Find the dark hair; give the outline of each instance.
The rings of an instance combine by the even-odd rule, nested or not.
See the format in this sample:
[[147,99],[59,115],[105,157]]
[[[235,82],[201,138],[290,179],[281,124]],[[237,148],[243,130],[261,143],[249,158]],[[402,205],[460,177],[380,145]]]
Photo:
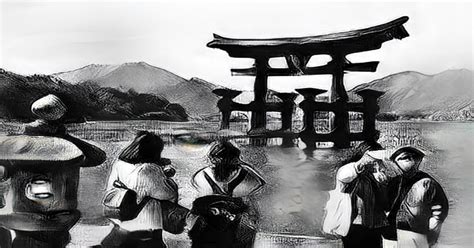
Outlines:
[[211,162],[215,165],[224,163],[229,164],[233,163],[237,163],[241,160],[239,160],[240,154],[240,150],[231,143],[232,142],[226,141],[220,141],[213,145],[210,149],[208,156]]
[[139,131],[134,139],[131,144],[126,147],[119,155],[119,159],[128,163],[136,164],[139,163],[143,163],[160,162],[161,157],[161,153],[164,147],[164,143],[160,136],[156,134],[146,131]]

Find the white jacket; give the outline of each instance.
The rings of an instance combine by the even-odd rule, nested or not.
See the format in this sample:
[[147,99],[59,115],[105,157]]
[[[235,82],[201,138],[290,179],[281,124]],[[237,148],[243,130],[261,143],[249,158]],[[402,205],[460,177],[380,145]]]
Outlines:
[[[153,163],[132,164],[119,160],[113,165],[108,181],[107,190],[112,189],[114,180],[119,180],[126,185],[129,189],[134,190],[137,194],[137,202],[140,202],[146,195],[159,200],[167,200],[176,202],[178,195],[177,188],[173,186],[172,180],[165,175],[161,166]],[[149,201],[135,219],[127,221],[120,221],[116,219],[112,219],[112,221],[118,224],[124,229],[131,231],[157,229],[162,229],[162,213],[160,203],[157,201]]]

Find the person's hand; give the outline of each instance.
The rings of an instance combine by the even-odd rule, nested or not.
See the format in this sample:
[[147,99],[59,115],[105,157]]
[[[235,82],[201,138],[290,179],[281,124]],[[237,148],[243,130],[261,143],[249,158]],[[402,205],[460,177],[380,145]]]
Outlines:
[[388,178],[386,174],[383,172],[379,171],[374,173],[373,172],[374,178],[375,176],[376,181],[382,184],[386,184],[388,180]]
[[367,165],[372,164],[374,163],[376,159],[373,158],[366,153],[365,153],[361,159],[356,162],[356,169],[358,173],[364,171],[367,166]]
[[429,220],[429,229],[428,240],[430,245],[432,245],[436,243],[439,236],[441,230],[442,222],[436,217],[431,217]]
[[441,205],[433,205],[431,208],[432,212],[432,216],[438,218],[438,220],[441,214],[442,205],[441,207]]
[[429,220],[429,231],[436,235],[434,236],[438,236],[440,232],[442,222],[440,220],[441,211],[442,207],[441,205],[433,205],[431,208],[432,212],[432,216]]
[[165,176],[166,176],[170,178],[174,176],[176,174],[176,170],[170,165],[166,165],[166,167],[165,165],[163,169]]
[[7,171],[5,167],[1,165],[0,166],[0,181],[3,181],[7,179]]
[[441,228],[441,223],[438,218],[434,217],[431,217],[429,220],[429,230],[432,231],[439,232],[440,228]]

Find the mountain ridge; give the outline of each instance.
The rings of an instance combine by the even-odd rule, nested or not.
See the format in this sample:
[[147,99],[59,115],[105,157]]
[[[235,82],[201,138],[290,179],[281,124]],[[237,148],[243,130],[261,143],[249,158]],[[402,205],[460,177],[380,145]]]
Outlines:
[[417,118],[435,120],[449,120],[472,119],[473,100],[472,87],[472,71],[467,69],[460,69],[458,70],[448,70],[432,75],[427,75],[422,73],[411,71],[406,71],[394,74],[354,87],[350,92],[354,92],[364,89],[372,89],[385,92],[378,100],[381,113],[389,113],[406,118]]
[[[426,74],[411,70],[395,73],[370,82],[358,85],[347,92],[352,96],[351,100],[359,100],[357,96],[353,96],[355,91],[367,88],[386,92],[379,99],[380,113],[388,114],[403,118],[417,118],[438,120],[467,119],[472,118],[471,109],[473,97],[465,92],[472,92],[472,71],[467,69],[451,69],[435,74]],[[125,91],[132,89],[140,93],[150,93],[180,104],[184,107],[191,116],[197,117],[205,115],[215,115],[219,113],[216,104],[219,97],[213,94],[212,89],[225,88],[198,78],[185,79],[166,70],[143,62],[130,62],[113,67],[105,67],[95,64],[89,65],[89,69],[94,68],[108,71],[94,78],[95,73],[87,73],[83,78],[89,77],[90,81],[94,82],[103,87],[110,87]],[[244,91],[240,96],[236,97],[236,101],[247,102],[252,99],[252,94]],[[53,74],[57,76],[68,77],[71,73],[64,72]],[[76,73],[81,71],[74,70],[71,72]],[[131,69],[124,72],[123,68]],[[453,83],[459,87],[452,87]],[[117,74],[117,70],[122,72]],[[153,71],[148,74],[148,70]]]
[[30,109],[31,104],[36,100],[48,94],[56,94],[68,107],[68,111],[63,119],[68,122],[80,122],[86,120],[119,120],[142,119],[154,119],[170,121],[187,121],[188,117],[184,109],[179,104],[171,103],[166,99],[155,95],[130,91],[124,92],[114,88],[106,87],[101,87],[95,83],[71,84],[59,78],[49,75],[37,75],[25,76],[4,70],[0,68],[0,118],[28,121],[35,119]]
[[[196,117],[202,115],[215,114],[219,112],[216,105],[218,97],[212,93],[213,89],[220,87],[201,79],[194,77],[188,80],[173,73],[165,69],[151,65],[145,62],[131,62],[118,65],[105,65],[91,64],[71,71],[55,73],[54,76],[73,83],[78,84],[92,82],[96,83],[102,87],[110,87],[125,91],[132,89],[139,93],[150,93],[167,99],[172,102],[180,104],[192,115]],[[97,70],[103,70],[97,74]],[[200,98],[200,102],[195,100]]]

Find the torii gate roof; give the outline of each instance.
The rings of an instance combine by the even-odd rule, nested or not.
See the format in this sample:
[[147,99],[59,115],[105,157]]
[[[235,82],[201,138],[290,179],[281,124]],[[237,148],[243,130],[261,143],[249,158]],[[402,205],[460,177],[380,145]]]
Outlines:
[[378,49],[380,48],[383,42],[394,39],[402,39],[410,35],[402,25],[410,19],[405,16],[383,24],[363,29],[314,36],[286,38],[256,39],[237,39],[222,37],[214,33],[214,39],[206,45],[211,48],[218,48],[226,51],[232,57],[246,57],[250,58],[261,57],[274,57],[285,56],[291,54],[309,55],[320,54],[333,54],[338,53],[347,54]]

